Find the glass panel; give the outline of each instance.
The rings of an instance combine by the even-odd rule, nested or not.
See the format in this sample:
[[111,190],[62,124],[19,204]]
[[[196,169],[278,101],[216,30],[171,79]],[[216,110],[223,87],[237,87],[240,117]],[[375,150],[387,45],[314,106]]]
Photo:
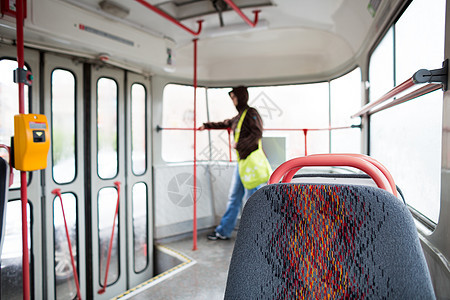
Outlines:
[[394,31],[392,26],[373,53],[370,59],[369,73],[370,87],[370,101],[375,101],[385,94],[394,87],[394,52],[393,47]]
[[[230,143],[232,147],[234,141],[232,132],[229,137],[228,130],[210,130],[211,140],[211,146],[207,148],[203,149],[203,151],[199,153],[199,158],[202,160],[207,160],[211,159],[213,161],[230,161]],[[231,148],[231,157],[233,161],[237,161],[236,153],[235,149]]]
[[[108,187],[100,190],[98,194],[98,215],[99,259],[100,276],[99,281],[101,286],[103,286],[104,282],[109,245],[111,236],[118,196],[116,188]],[[114,283],[119,278],[119,232],[118,234],[119,226],[119,219],[117,215],[114,229],[114,233],[112,247],[110,264],[109,268],[107,285]]]
[[[56,196],[53,203],[54,237],[54,272],[56,288],[56,299],[73,299],[77,296],[77,292],[73,274],[73,269],[67,239],[63,215],[60,198]],[[77,235],[77,205],[75,195],[71,193],[62,193],[62,198],[67,225],[68,230],[76,267],[77,267],[78,250]]]
[[[361,106],[361,72],[360,68],[356,68],[355,70],[345,75],[330,82],[331,127],[347,127],[359,122],[359,120],[351,119],[350,115],[358,111]],[[331,131],[331,152],[334,153],[340,152],[341,153],[361,153],[360,140],[360,129],[339,129]]]
[[142,183],[136,183],[133,187],[132,195],[133,199],[132,205],[133,223],[133,233],[134,265],[134,269],[137,274],[142,271],[148,266],[148,243],[147,245],[148,237],[148,225],[147,192],[147,188],[146,184]]
[[328,83],[317,83],[313,84],[289,85],[283,86],[261,87],[249,88],[249,105],[256,108],[263,119],[265,128],[328,128],[329,94]]
[[[263,119],[265,128],[295,128],[299,129],[306,128],[328,128],[329,97],[328,82],[315,84],[249,88],[249,104],[257,109]],[[167,85],[164,91],[163,127],[175,128],[179,127],[186,128],[192,128],[192,118],[191,99],[189,95],[193,94],[192,87],[175,85]],[[210,146],[207,142],[207,132],[198,132],[197,156],[199,160],[229,160],[229,149],[228,134],[224,131],[210,131],[211,137],[211,153]],[[179,148],[188,149],[193,147],[193,137],[191,131],[173,131],[163,131],[163,158],[167,161],[175,161],[192,160],[192,152],[184,151],[180,153]],[[221,89],[208,89],[208,96],[210,116],[210,121],[216,122],[234,117],[237,112],[228,95],[229,88]],[[286,146],[288,150],[287,159],[304,154],[304,140],[303,130],[297,131],[265,131],[264,136],[278,136],[286,138]],[[328,152],[329,141],[328,134],[314,134],[308,141],[308,153],[319,153]],[[197,124],[208,121],[202,105],[197,107],[198,113]],[[199,90],[198,103],[203,103],[203,94]],[[235,159],[234,149],[231,157]],[[177,106],[177,110],[172,109]]]
[[[329,131],[328,130],[324,131],[307,131],[307,142],[306,146],[308,155],[313,154],[328,153],[329,149]],[[303,132],[299,132],[296,136],[288,138],[286,144],[288,149],[287,154],[292,156],[286,158],[289,159],[304,155],[304,149],[297,148],[301,145],[305,146],[305,141],[300,141],[305,139]],[[289,144],[296,148],[298,154],[294,156],[289,151]],[[289,143],[289,138],[291,140]]]
[[208,94],[208,103],[210,119],[212,121],[220,121],[234,117],[238,113],[228,93],[231,91],[231,88],[210,88],[207,90]]
[[[14,134],[14,115],[19,114],[18,91],[17,84],[13,82],[13,70],[17,69],[17,62],[9,59],[2,59],[0,62],[0,144],[10,146],[11,142],[11,138]],[[20,187],[20,171],[14,169],[14,182],[11,188],[16,188]],[[29,101],[28,86],[24,86],[25,109],[25,113],[29,113]],[[5,160],[9,162],[9,154],[2,148],[0,148],[0,154]]]
[[51,95],[52,93],[52,106],[51,110],[52,116],[52,135],[53,171],[53,178],[58,184],[72,182],[75,178],[76,167],[75,162],[75,76],[70,72],[65,70],[57,69],[52,72]]
[[[178,128],[193,129],[194,113],[193,105],[194,91],[193,87],[173,84],[170,84],[165,87],[163,97],[163,119],[162,123],[164,128]],[[162,158],[166,161],[170,162],[193,161],[194,155],[193,130],[162,130]],[[197,128],[203,123],[207,121],[206,104],[206,96],[204,88],[197,88]],[[202,160],[209,159],[209,143],[207,131],[197,132],[197,154],[198,160]]]
[[[388,168],[392,174],[397,184],[402,190],[408,203],[434,222],[438,222],[440,206],[440,185],[442,130],[442,108],[443,94],[441,90],[429,94],[374,115],[371,119],[371,154]],[[444,58],[445,0],[434,1],[417,0],[412,2],[395,26],[396,50],[396,75],[397,83],[401,83],[413,75],[415,71],[422,68],[431,69],[440,68]],[[421,26],[425,23],[434,30],[432,34]]]
[[[395,40],[396,54],[395,58],[396,64],[396,79],[398,84],[409,78],[419,69],[432,69],[441,68],[444,57],[445,22],[446,0],[440,0],[429,1],[425,0],[414,0],[395,25]],[[423,26],[423,22],[426,22],[426,26]],[[429,31],[432,27],[432,33]]]
[[116,176],[118,169],[117,136],[117,102],[118,88],[117,84],[114,80],[106,78],[100,78],[97,83],[97,135],[98,151],[97,155],[98,169],[98,174],[100,178],[105,179],[112,178]]
[[[278,141],[283,141],[282,149],[287,148],[286,159],[305,155],[305,137],[302,128],[328,128],[329,96],[328,83],[313,84],[280,86],[258,87],[249,88],[249,105],[257,109],[262,118],[265,129],[301,129],[297,131],[286,131],[281,130],[264,132],[264,137],[283,137]],[[220,121],[234,117],[237,112],[228,94],[231,88],[208,89],[209,112],[211,121]],[[229,160],[229,150],[228,133],[219,131],[211,131],[212,160]],[[328,131],[322,132],[308,132],[307,140],[308,146],[307,150],[309,154],[328,152]],[[234,148],[232,150],[232,159],[236,159]]]
[[[289,85],[284,86],[262,87],[249,88],[249,105],[256,108],[260,114],[263,120],[265,129],[307,129],[328,128],[329,124],[329,88],[328,83],[317,83],[315,84]],[[297,131],[265,131],[264,136],[273,137],[286,137],[286,159],[305,155],[305,139],[303,130]],[[313,132],[309,131],[307,137],[307,154],[322,153],[328,153],[329,145],[328,131],[317,131]]]
[[336,130],[332,131],[331,138],[331,153],[361,153],[361,130],[358,128],[352,128],[350,129],[344,129]]
[[371,117],[371,155],[385,165],[391,173],[397,185],[401,188],[407,202],[437,224],[439,214],[440,200],[440,170],[441,136],[435,132],[442,122],[442,92],[438,91],[376,114]]
[[131,88],[131,114],[132,154],[132,170],[135,175],[141,175],[145,173],[147,167],[146,164],[146,92],[145,87],[141,84],[133,84]]
[[[222,121],[233,117],[238,113],[231,99],[228,94],[231,90],[230,88],[211,88],[207,90],[208,96],[208,104],[210,120],[214,122]],[[230,157],[230,142],[232,148],[233,142],[233,134],[229,137],[227,130],[210,130],[211,140],[211,157],[207,157],[209,154],[209,148],[204,152],[200,153],[201,157],[206,160],[221,161],[229,161]],[[235,149],[231,149],[231,157],[233,161],[237,160]]]
[[[22,228],[21,205],[21,200],[16,200],[14,201],[9,201],[7,205],[6,224],[6,229],[3,246],[1,257],[1,290],[0,299],[19,300],[23,299],[22,268]],[[30,220],[30,204],[27,205],[28,227],[28,232],[31,233]],[[28,238],[28,248],[31,249],[31,236],[29,233]],[[31,263],[31,254],[29,250],[30,265]]]

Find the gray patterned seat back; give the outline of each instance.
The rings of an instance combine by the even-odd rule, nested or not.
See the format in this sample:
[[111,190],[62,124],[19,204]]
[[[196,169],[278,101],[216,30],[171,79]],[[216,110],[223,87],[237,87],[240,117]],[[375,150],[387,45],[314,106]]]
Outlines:
[[429,274],[412,216],[404,204],[388,192],[375,187],[338,185],[289,183],[268,185],[256,192],[249,200],[244,209],[229,270],[225,299],[435,299]]
[[0,157],[0,256],[1,256],[4,237],[5,233],[6,215],[7,199],[7,195],[9,187],[9,167],[5,160]]

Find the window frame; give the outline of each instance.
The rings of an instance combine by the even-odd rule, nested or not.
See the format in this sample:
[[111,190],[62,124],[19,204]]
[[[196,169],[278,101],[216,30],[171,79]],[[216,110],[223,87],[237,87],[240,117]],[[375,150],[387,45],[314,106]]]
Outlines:
[[[96,151],[97,149],[96,158],[96,164],[97,168],[96,172],[98,177],[102,180],[108,180],[116,178],[120,172],[120,167],[119,160],[120,156],[119,137],[120,132],[119,127],[119,84],[116,79],[108,76],[102,76],[97,79],[95,86],[96,88],[95,96],[96,95],[95,103],[96,105],[96,116],[97,124],[95,124],[96,128]],[[115,145],[116,149],[116,170],[115,174],[111,177],[102,177],[99,173],[100,168],[99,167],[99,145],[100,147],[99,140],[100,142],[99,135],[99,128],[98,124],[99,116],[98,111],[99,113],[99,91],[98,84],[101,79],[106,79],[111,80],[115,83],[116,87],[116,103],[115,107],[116,117],[115,125],[116,139]]]
[[[397,46],[397,34],[396,25],[408,9],[413,2],[414,1],[408,1],[398,12],[394,19],[386,27],[374,43],[367,55],[366,66],[366,73],[369,83],[370,81],[370,67],[373,54],[391,29],[393,33],[392,41],[393,45],[393,67],[392,72],[393,87],[397,86],[397,61],[396,57],[398,53]],[[416,221],[417,221],[431,231],[435,230],[439,222],[439,216],[441,212],[443,199],[440,196],[439,203],[438,220],[436,222],[417,209],[410,204],[406,202],[406,205]],[[372,139],[371,132],[371,115],[369,115],[367,119],[367,125],[368,129],[366,142],[369,156],[371,153],[372,146],[371,139]],[[369,88],[369,95],[366,102],[370,102],[370,86]],[[439,195],[441,195],[442,187],[440,185]],[[440,150],[442,156],[442,146]],[[442,175],[440,175],[440,179],[442,179]],[[445,40],[444,42],[444,48],[445,46]]]
[[[359,68],[362,80],[363,76],[363,70],[357,63],[355,66],[346,72],[338,76],[333,77],[325,81],[321,81],[301,83],[282,84],[276,85],[268,85],[248,86],[249,89],[254,88],[275,87],[292,86],[311,85],[316,84],[327,83],[328,101],[328,125],[330,128],[331,116],[331,82],[349,74]],[[232,87],[202,86],[197,87],[200,88],[204,88],[206,95],[206,110],[208,120],[211,113],[210,109],[208,91],[210,89],[229,89]],[[164,163],[169,164],[190,163],[194,160],[189,160],[169,161],[165,159],[162,154],[164,151],[164,144],[161,137],[161,158]],[[193,88],[193,86],[185,83],[169,82],[164,85],[163,91],[170,85],[177,85],[189,87]],[[211,152],[208,159],[197,160],[197,162],[230,162],[230,160],[221,160],[211,159]],[[328,142],[329,144],[328,151],[330,154],[332,147],[331,142],[332,130],[328,130]],[[361,133],[361,124],[355,124],[355,127],[346,130],[355,130],[359,129]],[[211,145],[212,141],[211,133],[208,137],[209,144]],[[163,109],[161,123],[164,124],[164,111]],[[162,94],[162,102],[164,103],[164,91]],[[234,158],[231,162],[237,162]],[[160,130],[164,131],[164,127]],[[362,150],[360,148],[360,153]]]
[[73,104],[74,110],[73,120],[74,132],[74,167],[75,171],[73,179],[70,181],[61,183],[56,181],[54,177],[53,166],[54,168],[53,134],[53,129],[51,135],[52,141],[51,145],[52,149],[51,148],[52,158],[51,156],[52,164],[52,178],[54,182],[59,185],[65,185],[73,183],[77,179],[78,175],[78,154],[77,156],[78,150],[78,145],[77,141],[78,129],[77,117],[78,113],[77,108],[77,101],[78,97],[77,93],[78,83],[76,75],[72,70],[60,67],[56,67],[51,71],[50,86],[50,94],[51,100],[50,98],[51,121],[51,128],[53,128],[53,91],[53,72],[56,70],[60,70],[69,72],[73,76],[74,82],[74,100]]
[[131,157],[130,155],[131,163],[131,170],[134,176],[142,176],[146,174],[148,170],[148,137],[147,139],[148,133],[148,129],[146,125],[146,121],[148,118],[147,110],[148,108],[148,91],[146,86],[141,82],[136,81],[130,84],[130,90],[130,115],[131,121],[133,118],[133,86],[138,85],[142,86],[144,90],[144,139],[145,137],[144,150],[145,158],[144,160],[145,168],[142,173],[136,174],[134,169],[133,150],[133,125],[132,120],[130,125],[131,143]]

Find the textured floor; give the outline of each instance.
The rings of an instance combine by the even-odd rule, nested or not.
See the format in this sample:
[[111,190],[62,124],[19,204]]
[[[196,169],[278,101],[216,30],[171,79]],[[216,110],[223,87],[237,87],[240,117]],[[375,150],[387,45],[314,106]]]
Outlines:
[[196,264],[180,272],[135,296],[130,299],[134,300],[147,299],[187,299],[206,300],[223,299],[225,290],[228,269],[231,256],[233,250],[236,232],[234,232],[232,239],[225,241],[210,241],[206,239],[206,233],[199,234],[197,244],[198,250],[194,251],[192,249],[193,243],[191,238],[181,240],[164,244],[164,245],[185,255],[196,261]]

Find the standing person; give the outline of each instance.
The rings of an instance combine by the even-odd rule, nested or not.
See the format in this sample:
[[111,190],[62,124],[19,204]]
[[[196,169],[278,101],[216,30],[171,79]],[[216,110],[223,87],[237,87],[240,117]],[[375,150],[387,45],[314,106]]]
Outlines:
[[[253,152],[260,149],[260,141],[262,137],[263,127],[262,120],[257,110],[247,104],[249,98],[247,88],[243,86],[232,88],[232,90],[229,94],[238,112],[236,116],[231,119],[228,119],[221,122],[209,122],[202,125],[198,130],[211,129],[222,129],[231,128],[235,136],[235,142],[234,146],[238,155],[238,160],[244,160]],[[224,240],[229,239],[236,224],[237,218],[244,196],[248,199],[252,194],[266,182],[268,178],[258,183],[256,187],[249,189],[245,188],[241,179],[238,166],[236,166],[233,176],[229,192],[229,199],[226,211],[215,231],[207,236],[209,240]]]

